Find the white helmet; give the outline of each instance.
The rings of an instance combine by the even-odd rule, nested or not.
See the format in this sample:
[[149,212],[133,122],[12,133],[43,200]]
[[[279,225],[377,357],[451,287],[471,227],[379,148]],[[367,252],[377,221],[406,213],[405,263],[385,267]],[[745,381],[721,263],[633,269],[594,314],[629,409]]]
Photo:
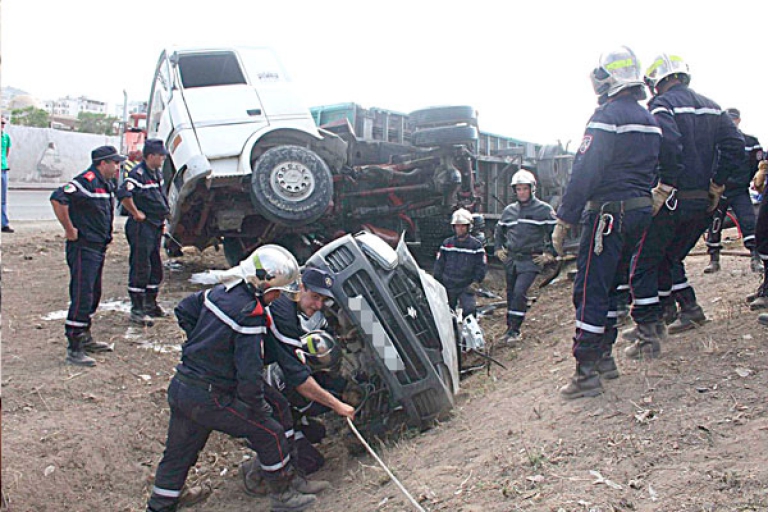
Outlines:
[[645,84],[639,62],[632,50],[625,46],[620,46],[619,48],[601,55],[598,66],[590,74],[594,91],[600,97],[604,96],[611,97],[626,89],[633,87],[640,87]]
[[451,225],[472,225],[472,214],[466,209],[461,208],[453,212],[451,220]]
[[666,78],[673,75],[678,75],[683,83],[690,84],[690,75],[689,68],[686,62],[679,56],[662,53],[657,57],[646,71],[645,76],[646,83],[654,90],[657,90],[658,85]]
[[301,337],[302,348],[296,350],[297,356],[314,370],[320,370],[333,368],[338,364],[342,356],[341,351],[337,346],[332,336],[326,332],[321,330],[309,332]]
[[300,285],[300,270],[296,259],[289,251],[279,245],[263,245],[256,249],[237,266],[225,271],[218,270],[195,274],[191,276],[190,281],[202,284],[210,284],[223,283],[230,289],[239,283],[244,281],[255,287],[259,295],[275,290],[279,290],[285,293],[292,300],[297,301],[299,297]]
[[529,185],[531,190],[531,196],[535,195],[536,185],[536,179],[534,175],[529,171],[525,169],[521,169],[513,175],[510,185],[514,187],[514,186],[519,185]]

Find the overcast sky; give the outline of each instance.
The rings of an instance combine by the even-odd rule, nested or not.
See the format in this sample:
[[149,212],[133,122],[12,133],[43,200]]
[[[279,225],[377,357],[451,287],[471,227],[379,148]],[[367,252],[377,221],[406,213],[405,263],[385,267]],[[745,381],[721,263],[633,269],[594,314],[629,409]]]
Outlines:
[[88,1],[2,0],[2,85],[23,89],[42,100],[80,94],[117,105],[126,90],[130,100],[147,100],[152,76],[161,49],[173,45],[215,46],[239,44],[274,47],[310,106],[350,102],[404,112],[435,105],[470,104],[479,112],[480,130],[541,143],[561,142],[577,145],[596,102],[588,77],[602,52],[623,44],[633,48],[645,68],[660,51],[682,56],[690,64],[693,88],[725,107],[735,106],[742,110],[742,129],[768,142],[768,74],[765,53],[768,42],[765,26],[768,2],[731,0],[711,9],[689,1],[644,2],[630,1],[456,1],[388,0],[383,2],[270,0],[193,2],[173,0]]

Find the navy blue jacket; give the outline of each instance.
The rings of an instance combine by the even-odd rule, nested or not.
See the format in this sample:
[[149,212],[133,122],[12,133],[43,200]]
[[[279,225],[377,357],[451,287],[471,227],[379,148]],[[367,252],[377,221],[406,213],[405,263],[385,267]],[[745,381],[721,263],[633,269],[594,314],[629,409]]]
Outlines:
[[162,226],[169,211],[168,201],[165,193],[162,174],[161,170],[153,171],[145,167],[147,162],[143,161],[131,169],[117,192],[117,197],[120,201],[128,197],[132,197],[136,207],[146,215],[146,222],[158,227]]
[[487,256],[482,242],[469,234],[462,240],[455,236],[447,238],[440,247],[433,269],[433,277],[447,289],[454,290],[464,289],[474,282],[481,283],[485,277],[487,269]]
[[302,348],[300,339],[304,332],[301,327],[298,312],[298,304],[287,297],[282,295],[269,305],[268,312],[270,317],[269,330],[265,346],[265,361],[267,365],[276,361],[282,370],[286,385],[292,389],[304,383],[311,374],[310,368],[299,360],[295,351]]
[[638,103],[632,94],[625,94],[614,99],[597,108],[587,125],[584,138],[574,160],[571,177],[556,217],[570,224],[578,224],[587,201],[622,201],[638,197],[650,197],[650,191],[655,178],[662,135],[662,131],[652,115]]
[[548,251],[554,254],[551,242],[551,237],[556,221],[552,206],[533,196],[528,202],[522,203],[518,201],[510,204],[504,209],[495,229],[495,247],[494,252],[502,248],[506,248],[511,259],[531,259],[533,254],[538,254]]
[[759,162],[763,159],[763,150],[757,138],[740,132],[744,138],[745,142],[745,153],[746,157],[741,166],[728,179],[726,183],[727,190],[731,190],[738,189],[746,191],[748,188],[757,170]]
[[52,193],[50,199],[68,206],[70,219],[73,225],[78,231],[78,242],[84,241],[91,244],[105,246],[112,241],[112,228],[114,212],[114,187],[111,181],[104,179],[99,171],[92,166]]
[[257,412],[265,410],[263,371],[263,345],[267,330],[267,317],[265,308],[252,292],[249,285],[242,283],[228,290],[222,285],[218,285],[209,290],[197,292],[183,299],[175,309],[178,323],[187,334],[187,341],[182,347],[181,363],[176,367],[179,373],[210,384],[219,390],[231,393]]
[[713,101],[695,92],[684,84],[676,84],[662,94],[651,99],[648,106],[662,130],[663,138],[660,154],[659,178],[661,182],[673,186],[682,191],[708,190],[710,180],[722,185],[743,165],[745,144],[744,139],[729,116]]

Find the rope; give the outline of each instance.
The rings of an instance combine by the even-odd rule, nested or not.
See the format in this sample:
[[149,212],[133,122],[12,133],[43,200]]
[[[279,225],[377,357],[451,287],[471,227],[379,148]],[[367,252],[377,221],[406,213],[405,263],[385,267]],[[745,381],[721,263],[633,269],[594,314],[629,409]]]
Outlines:
[[418,503],[393,474],[385,464],[378,456],[361,435],[354,425],[350,418],[346,418],[350,428],[356,436],[387,474],[419,512],[427,512]]

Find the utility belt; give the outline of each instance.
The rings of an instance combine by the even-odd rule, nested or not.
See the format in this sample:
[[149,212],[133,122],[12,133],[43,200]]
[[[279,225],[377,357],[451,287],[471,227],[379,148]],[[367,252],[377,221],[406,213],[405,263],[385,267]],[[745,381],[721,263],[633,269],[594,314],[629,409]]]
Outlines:
[[212,384],[197,378],[193,377],[177,372],[175,378],[181,382],[186,385],[203,389],[209,392],[216,392],[222,394],[229,394],[233,393],[233,390],[223,388]]
[[709,200],[709,192],[705,190],[676,190],[676,198],[683,200],[693,200],[700,199]]
[[621,201],[611,201],[607,202],[593,201],[588,202],[585,209],[589,212],[599,212],[598,223],[595,232],[593,252],[597,255],[601,254],[603,250],[603,238],[610,235],[613,231],[614,225],[614,214],[618,214],[620,220],[625,212],[645,208],[651,207],[653,202],[651,197],[639,197]]

